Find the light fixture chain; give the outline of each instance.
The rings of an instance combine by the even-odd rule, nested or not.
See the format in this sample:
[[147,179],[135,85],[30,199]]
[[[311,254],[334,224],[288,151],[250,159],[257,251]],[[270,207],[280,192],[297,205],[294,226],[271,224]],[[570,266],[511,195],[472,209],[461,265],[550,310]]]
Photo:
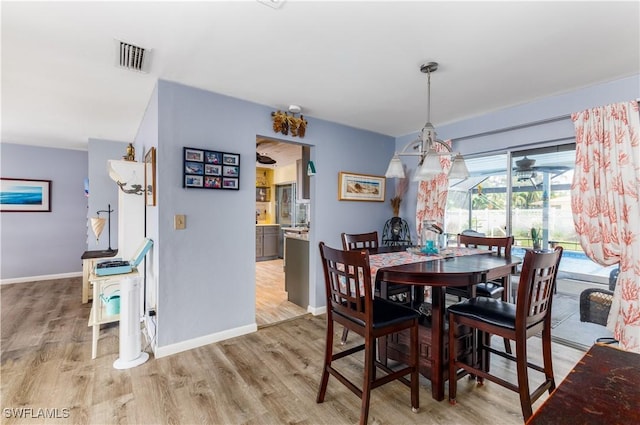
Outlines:
[[431,122],[430,117],[431,104],[430,97],[431,99],[430,88],[430,81],[431,73],[429,69],[427,71],[428,86],[427,89],[427,122],[429,123]]

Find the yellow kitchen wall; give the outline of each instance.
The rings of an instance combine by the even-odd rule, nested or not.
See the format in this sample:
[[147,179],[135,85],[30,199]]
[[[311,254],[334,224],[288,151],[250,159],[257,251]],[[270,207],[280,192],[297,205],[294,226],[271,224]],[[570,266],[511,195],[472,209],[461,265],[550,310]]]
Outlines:
[[292,162],[292,164],[278,168],[274,169],[274,181],[273,179],[274,184],[291,183],[296,181],[296,164]]

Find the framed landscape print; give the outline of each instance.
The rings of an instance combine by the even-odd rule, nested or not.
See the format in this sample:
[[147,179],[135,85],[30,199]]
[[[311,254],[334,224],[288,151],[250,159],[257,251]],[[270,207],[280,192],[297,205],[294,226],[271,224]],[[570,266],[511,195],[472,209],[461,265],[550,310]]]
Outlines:
[[11,178],[1,178],[0,201],[0,212],[51,212],[51,180],[39,180]]
[[184,146],[183,169],[183,187],[188,188],[239,190],[240,168],[240,154],[185,147]]
[[372,175],[360,174],[345,172],[339,172],[339,189],[338,200],[363,201],[367,201],[384,202],[385,198],[385,177]]

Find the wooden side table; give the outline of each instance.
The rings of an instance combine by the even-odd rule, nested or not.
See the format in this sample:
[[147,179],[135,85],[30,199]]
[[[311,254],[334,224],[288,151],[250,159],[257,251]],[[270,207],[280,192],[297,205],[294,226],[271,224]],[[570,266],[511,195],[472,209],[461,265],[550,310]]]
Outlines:
[[607,345],[595,344],[574,367],[574,368],[528,420],[526,425],[562,425],[585,424],[640,424],[640,389],[637,384],[640,380],[640,354],[623,350]]
[[96,261],[103,259],[114,257],[118,251],[116,248],[111,250],[105,250],[85,251],[80,258],[83,260],[83,270],[82,274],[83,278],[82,289],[82,303],[86,304],[89,300],[91,296],[89,278],[94,268]]
[[101,301],[100,296],[103,291],[107,294],[112,294],[120,289],[120,283],[122,279],[130,277],[136,277],[140,274],[134,269],[131,273],[105,276],[97,276],[93,273],[90,274],[89,281],[93,286],[93,298],[91,311],[88,323],[93,329],[92,336],[92,359],[95,359],[97,355],[97,344],[99,336],[100,325],[108,323],[116,322],[120,320],[120,314],[108,315],[105,303]]

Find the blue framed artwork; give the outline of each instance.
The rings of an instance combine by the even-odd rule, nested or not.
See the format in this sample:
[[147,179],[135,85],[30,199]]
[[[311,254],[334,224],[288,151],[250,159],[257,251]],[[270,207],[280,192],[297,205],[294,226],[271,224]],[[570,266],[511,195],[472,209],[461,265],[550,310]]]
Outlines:
[[1,178],[0,199],[0,212],[51,212],[51,180],[40,180],[9,178]]

